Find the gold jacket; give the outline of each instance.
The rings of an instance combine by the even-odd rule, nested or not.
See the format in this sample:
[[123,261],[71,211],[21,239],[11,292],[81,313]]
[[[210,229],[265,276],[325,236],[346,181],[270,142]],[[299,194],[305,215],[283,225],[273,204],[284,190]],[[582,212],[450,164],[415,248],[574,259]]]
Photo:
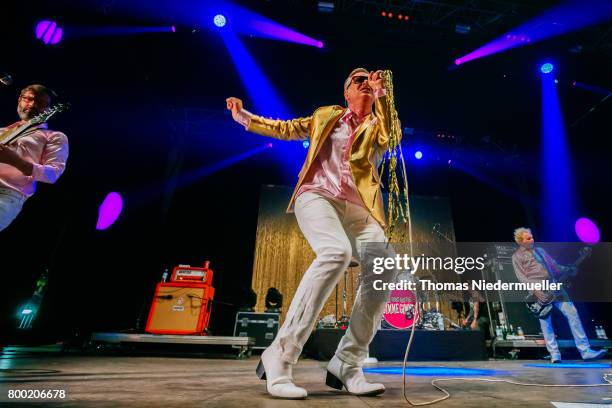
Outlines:
[[[349,159],[350,167],[359,195],[365,207],[382,226],[386,227],[386,221],[380,187],[380,181],[377,166],[388,146],[389,134],[391,127],[391,121],[386,97],[382,96],[376,99],[373,112],[365,118],[357,130],[351,146]],[[308,153],[299,175],[298,181],[286,212],[292,212],[296,195],[326,139],[347,109],[337,105],[318,108],[311,116],[289,120],[275,120],[253,115],[247,130],[262,135],[284,140],[300,140],[309,139],[310,143]]]

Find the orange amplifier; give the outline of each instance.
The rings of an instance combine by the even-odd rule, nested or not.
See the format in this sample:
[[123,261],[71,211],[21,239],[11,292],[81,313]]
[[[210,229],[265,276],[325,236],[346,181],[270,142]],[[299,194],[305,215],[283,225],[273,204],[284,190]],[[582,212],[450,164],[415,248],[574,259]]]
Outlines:
[[189,265],[179,265],[174,268],[171,277],[171,282],[196,282],[208,285],[212,285],[213,270],[209,268],[210,261],[205,261],[202,267],[193,267]]
[[145,331],[149,333],[158,334],[193,334],[204,335],[209,323],[214,293],[214,288],[210,285],[194,282],[162,282],[157,284],[146,326]]
[[205,261],[202,267],[192,267],[188,265],[181,265],[174,267],[171,277],[170,282],[162,282],[157,284],[145,330],[149,333],[160,334],[206,334],[204,330],[208,328],[214,295],[214,289],[211,285],[213,272],[209,267],[209,261]]

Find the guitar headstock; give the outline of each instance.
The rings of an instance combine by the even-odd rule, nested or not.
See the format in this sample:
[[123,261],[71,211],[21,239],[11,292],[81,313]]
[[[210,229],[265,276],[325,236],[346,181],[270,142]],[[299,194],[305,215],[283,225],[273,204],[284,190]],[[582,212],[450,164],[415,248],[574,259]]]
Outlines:
[[59,113],[64,112],[70,109],[70,103],[63,104],[65,103],[58,103],[48,108],[28,121],[30,125],[37,125],[43,123],[47,121],[52,117]]
[[592,247],[589,246],[585,246],[579,250],[579,253],[580,257],[585,257],[589,256],[592,252]]

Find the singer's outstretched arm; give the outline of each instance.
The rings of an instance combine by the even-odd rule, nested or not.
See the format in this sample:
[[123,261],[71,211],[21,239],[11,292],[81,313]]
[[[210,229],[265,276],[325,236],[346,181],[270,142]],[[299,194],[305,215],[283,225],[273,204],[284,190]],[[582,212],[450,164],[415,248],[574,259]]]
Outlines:
[[231,97],[226,100],[227,104],[227,109],[231,111],[233,119],[244,126],[246,130],[262,135],[284,140],[302,140],[307,139],[310,135],[310,129],[312,117],[307,117],[288,120],[275,120],[252,114],[243,108],[242,99]]

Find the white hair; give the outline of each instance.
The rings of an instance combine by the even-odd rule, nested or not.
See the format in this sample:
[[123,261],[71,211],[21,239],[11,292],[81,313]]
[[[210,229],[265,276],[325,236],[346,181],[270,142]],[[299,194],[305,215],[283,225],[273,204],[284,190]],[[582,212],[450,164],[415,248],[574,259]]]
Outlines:
[[514,230],[514,239],[516,243],[520,244],[522,241],[522,236],[524,233],[528,233],[530,234],[532,233],[530,229],[528,228],[521,227]]

